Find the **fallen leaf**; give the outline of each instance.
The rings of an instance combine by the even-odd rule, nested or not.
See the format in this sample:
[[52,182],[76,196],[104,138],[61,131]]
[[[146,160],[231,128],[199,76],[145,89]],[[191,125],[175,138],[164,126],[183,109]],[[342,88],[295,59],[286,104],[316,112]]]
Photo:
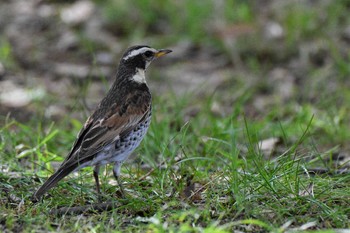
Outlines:
[[313,189],[314,185],[312,181],[308,186],[304,189],[299,190],[299,196],[305,197],[306,196],[310,196],[314,197],[314,193]]
[[187,199],[192,201],[193,202],[198,202],[202,200],[202,193],[204,189],[203,190],[203,185],[197,182],[193,182],[192,177],[188,177],[186,184],[186,186],[183,190],[181,194],[181,196],[183,199]]
[[279,138],[274,137],[272,138],[265,139],[259,142],[258,144],[260,151],[265,155],[263,156],[267,159],[275,151],[276,147],[281,141],[281,139]]
[[93,13],[95,8],[94,4],[91,2],[86,0],[82,0],[75,3],[68,7],[63,9],[61,12],[61,17],[62,21],[68,24],[73,25],[77,25],[83,23],[89,19]]

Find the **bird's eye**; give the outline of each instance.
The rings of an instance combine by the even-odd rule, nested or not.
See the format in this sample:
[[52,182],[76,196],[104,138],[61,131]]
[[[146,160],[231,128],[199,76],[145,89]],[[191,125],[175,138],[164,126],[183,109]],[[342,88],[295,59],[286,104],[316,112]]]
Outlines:
[[149,58],[153,56],[153,52],[149,51],[147,51],[144,53],[145,57]]

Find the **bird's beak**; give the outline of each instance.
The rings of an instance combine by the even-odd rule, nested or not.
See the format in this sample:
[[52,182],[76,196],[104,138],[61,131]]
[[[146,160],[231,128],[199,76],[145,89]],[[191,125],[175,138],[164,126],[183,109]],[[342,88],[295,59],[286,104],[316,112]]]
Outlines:
[[171,52],[172,52],[172,50],[166,49],[160,49],[156,54],[155,52],[155,57],[158,58]]

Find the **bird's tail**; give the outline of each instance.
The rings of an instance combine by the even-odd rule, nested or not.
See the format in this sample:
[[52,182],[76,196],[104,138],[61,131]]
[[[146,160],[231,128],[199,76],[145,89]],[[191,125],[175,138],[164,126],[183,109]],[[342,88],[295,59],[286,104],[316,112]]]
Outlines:
[[32,201],[35,202],[39,201],[42,196],[50,189],[53,187],[61,180],[73,171],[75,170],[76,166],[61,166],[40,188],[34,193],[32,197]]

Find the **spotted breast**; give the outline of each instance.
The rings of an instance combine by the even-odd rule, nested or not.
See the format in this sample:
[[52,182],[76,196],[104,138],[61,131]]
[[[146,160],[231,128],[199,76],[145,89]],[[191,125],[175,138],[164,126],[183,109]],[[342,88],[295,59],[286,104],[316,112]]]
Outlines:
[[81,165],[77,170],[83,167],[87,166],[104,165],[110,163],[119,163],[119,167],[115,168],[116,175],[120,175],[120,167],[122,164],[129,156],[139,145],[144,137],[149,127],[151,120],[151,111],[146,115],[144,121],[140,122],[131,132],[126,135],[122,135],[119,139],[112,143],[108,145],[100,152],[97,155],[92,161]]

